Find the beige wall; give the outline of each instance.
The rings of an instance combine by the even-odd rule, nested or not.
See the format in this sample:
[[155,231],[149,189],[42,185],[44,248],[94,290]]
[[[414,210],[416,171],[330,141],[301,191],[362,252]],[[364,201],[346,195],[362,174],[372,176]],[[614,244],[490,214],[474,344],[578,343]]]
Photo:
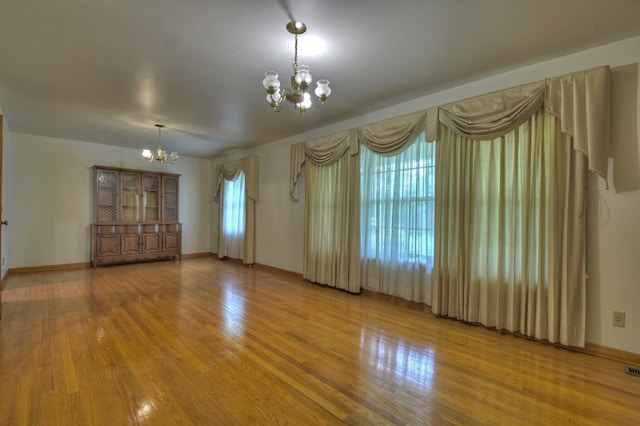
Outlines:
[[[2,206],[4,210],[2,214],[2,221],[8,216],[8,207],[10,204],[10,188],[9,186],[11,169],[12,164],[9,160],[12,150],[12,144],[10,128],[6,118],[3,120],[3,148],[2,171],[3,190],[2,193]],[[9,242],[11,235],[11,226],[4,226],[2,230],[2,259],[0,259],[0,279],[5,277],[9,267],[8,254],[9,256]],[[2,110],[0,107],[0,114],[2,114]]]
[[[304,193],[302,189],[300,202],[291,201],[288,194],[289,182],[289,148],[292,144],[437,105],[567,73],[608,64],[612,67],[613,114],[612,123],[610,190],[605,190],[602,181],[591,175],[589,181],[588,232],[588,295],[587,342],[640,354],[640,242],[640,103],[638,67],[640,60],[640,36],[631,39],[533,65],[423,97],[350,120],[256,148],[213,159],[214,165],[233,159],[256,154],[260,162],[260,200],[256,207],[256,262],[296,272],[302,271],[304,216]],[[626,311],[626,328],[620,328],[611,326],[612,310]],[[212,250],[216,251],[217,231],[214,225],[212,229]],[[291,120],[300,119],[295,113],[285,109],[279,114],[291,114]],[[217,224],[217,211],[214,207],[212,221]],[[323,114],[320,109],[310,114]],[[332,108],[330,101],[325,108]]]
[[210,160],[181,157],[175,165],[150,164],[143,160],[138,151],[104,145],[17,133],[13,133],[11,148],[8,157],[12,167],[7,185],[11,195],[5,215],[10,222],[12,232],[9,242],[8,252],[10,268],[77,263],[90,261],[90,241],[89,226],[92,221],[92,165],[99,165],[165,171],[182,174],[180,182],[180,220],[183,224],[183,254],[210,252],[210,206],[208,202],[211,192]]

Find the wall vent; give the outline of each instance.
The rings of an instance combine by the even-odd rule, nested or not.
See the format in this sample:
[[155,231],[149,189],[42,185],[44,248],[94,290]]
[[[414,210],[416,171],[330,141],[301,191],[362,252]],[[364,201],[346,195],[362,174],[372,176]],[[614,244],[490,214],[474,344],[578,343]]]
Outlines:
[[636,368],[627,366],[625,366],[625,373],[636,376],[640,377],[640,368]]

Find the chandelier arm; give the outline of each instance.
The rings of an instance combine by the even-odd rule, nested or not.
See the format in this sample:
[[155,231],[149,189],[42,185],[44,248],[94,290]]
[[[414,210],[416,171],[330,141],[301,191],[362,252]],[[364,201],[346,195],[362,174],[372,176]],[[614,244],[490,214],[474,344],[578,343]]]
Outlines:
[[279,112],[283,109],[284,101],[283,103],[282,100],[278,103],[276,103],[276,105],[272,107],[275,112]]
[[316,97],[311,97],[311,104],[316,108],[321,108],[323,107],[325,103],[326,102],[321,99]]
[[290,89],[286,88],[282,89],[280,94],[281,96],[279,101],[272,101],[272,105],[271,103],[272,108],[275,112],[279,112],[282,110],[283,106],[285,103],[286,97],[291,93],[292,93]]

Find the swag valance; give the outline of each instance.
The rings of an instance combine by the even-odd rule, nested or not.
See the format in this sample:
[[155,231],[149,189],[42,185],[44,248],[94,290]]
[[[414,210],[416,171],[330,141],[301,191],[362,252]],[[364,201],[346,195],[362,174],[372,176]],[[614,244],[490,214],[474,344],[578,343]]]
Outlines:
[[256,202],[258,201],[259,192],[258,177],[258,157],[254,156],[222,164],[218,166],[218,177],[214,199],[216,201],[218,201],[223,180],[233,180],[238,176],[241,171],[245,173],[246,196]]
[[608,189],[608,164],[610,91],[609,86],[610,70],[608,65],[511,88],[472,98],[451,103],[369,125],[312,141],[291,146],[291,169],[290,192],[295,199],[295,186],[306,157],[317,164],[329,164],[349,151],[352,156],[358,153],[358,144],[363,143],[370,149],[380,154],[396,152],[422,132],[426,131],[426,141],[437,140],[439,124],[455,132],[472,139],[491,139],[505,134],[521,125],[542,107],[552,114],[560,118],[563,133],[572,139],[573,148],[583,153],[588,158],[588,168],[603,178]]
[[431,141],[436,139],[437,107],[427,110],[409,114],[368,125],[357,129],[353,129],[329,136],[291,146],[290,193],[293,199],[297,200],[296,184],[301,170],[307,159],[317,165],[330,165],[348,152],[351,156],[359,154],[359,144],[363,144],[373,151],[379,154],[395,154],[415,140],[427,127],[434,130],[428,134],[427,140]]

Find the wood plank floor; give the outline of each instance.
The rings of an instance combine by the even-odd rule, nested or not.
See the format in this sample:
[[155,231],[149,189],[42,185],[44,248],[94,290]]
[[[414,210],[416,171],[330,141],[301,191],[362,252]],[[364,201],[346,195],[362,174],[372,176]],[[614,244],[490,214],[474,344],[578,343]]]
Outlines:
[[640,378],[625,374],[621,363],[434,317],[431,313],[418,311],[369,296],[358,296],[308,283],[295,276],[259,267],[251,268],[210,258],[68,271],[11,275],[3,292],[3,315],[0,325],[0,425],[152,425],[339,424],[375,425],[380,424],[444,425],[529,424],[631,425],[640,423]]

